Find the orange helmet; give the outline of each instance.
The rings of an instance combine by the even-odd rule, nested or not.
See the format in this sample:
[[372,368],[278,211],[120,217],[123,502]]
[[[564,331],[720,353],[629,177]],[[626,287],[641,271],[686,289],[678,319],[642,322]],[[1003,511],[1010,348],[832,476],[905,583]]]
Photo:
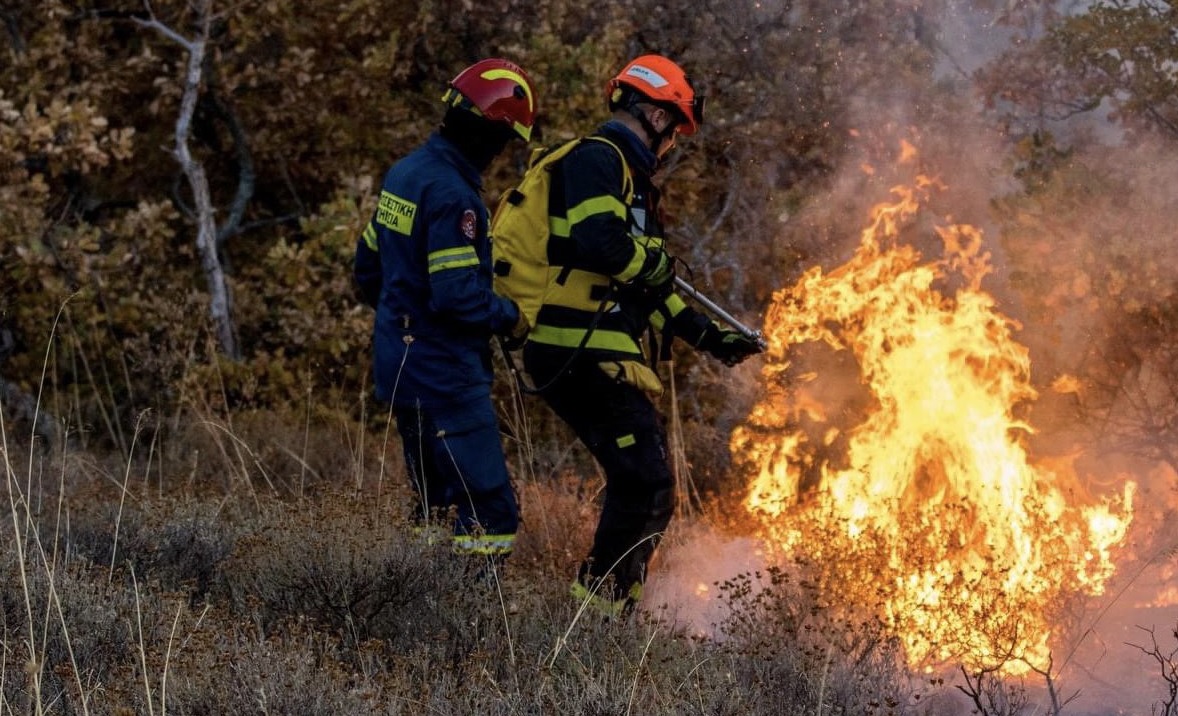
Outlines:
[[652,103],[672,107],[682,118],[675,131],[686,136],[694,134],[702,123],[704,98],[696,94],[688,76],[676,63],[660,55],[642,55],[628,63],[607,85],[607,96],[613,109],[621,98],[619,90],[624,87],[629,88],[646,98]]
[[521,67],[505,59],[493,58],[479,61],[463,70],[452,80],[442,99],[451,106],[462,107],[488,119],[506,124],[519,136],[528,141],[535,122],[537,107],[535,93],[530,79]]

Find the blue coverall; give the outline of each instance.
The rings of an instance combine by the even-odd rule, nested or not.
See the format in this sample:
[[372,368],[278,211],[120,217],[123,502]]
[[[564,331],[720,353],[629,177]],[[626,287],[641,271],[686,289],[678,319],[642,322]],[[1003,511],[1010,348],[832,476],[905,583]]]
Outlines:
[[509,334],[520,318],[514,302],[493,293],[487,207],[480,196],[481,174],[449,140],[436,132],[420,147],[393,165],[385,176],[377,208],[358,241],[353,273],[362,297],[376,309],[373,342],[376,399],[393,407],[409,474],[419,500],[419,517],[428,517],[431,510],[457,508],[454,536],[457,551],[503,555],[511,551],[518,525],[518,504],[510,483],[491,397],[492,367],[489,341],[494,334]]

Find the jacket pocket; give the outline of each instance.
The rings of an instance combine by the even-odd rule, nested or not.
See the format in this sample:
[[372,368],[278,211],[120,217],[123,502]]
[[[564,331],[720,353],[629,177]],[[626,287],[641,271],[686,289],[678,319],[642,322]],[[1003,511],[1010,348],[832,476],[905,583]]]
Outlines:
[[621,361],[607,361],[598,363],[598,367],[608,376],[613,379],[633,386],[655,397],[663,395],[663,387],[659,378],[653,370],[642,362],[629,360]]

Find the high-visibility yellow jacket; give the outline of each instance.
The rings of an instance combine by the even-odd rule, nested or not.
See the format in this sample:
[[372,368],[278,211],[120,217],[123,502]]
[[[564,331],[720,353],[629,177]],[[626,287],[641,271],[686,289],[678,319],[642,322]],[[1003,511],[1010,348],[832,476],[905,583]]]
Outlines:
[[[652,300],[644,282],[655,268],[665,240],[659,209],[659,192],[650,179],[656,159],[633,132],[620,122],[610,121],[600,127],[595,135],[609,141],[583,142],[554,166],[549,198],[550,236],[548,244],[549,262],[555,276],[528,339],[524,363],[530,364],[568,361],[570,351],[580,351],[578,359],[606,362],[650,362],[641,339],[652,331],[667,338],[678,336],[696,345],[710,320],[674,293]],[[627,199],[627,173],[634,189]]]

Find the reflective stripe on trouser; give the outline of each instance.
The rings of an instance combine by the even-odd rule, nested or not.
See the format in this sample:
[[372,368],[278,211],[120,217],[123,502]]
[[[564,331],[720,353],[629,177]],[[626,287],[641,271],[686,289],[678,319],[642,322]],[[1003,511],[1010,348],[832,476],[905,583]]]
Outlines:
[[570,585],[570,595],[577,601],[582,603],[584,607],[610,618],[615,618],[625,615],[641,598],[643,588],[641,583],[633,584],[626,596],[622,598],[612,599],[599,593],[602,585],[599,580],[592,589],[578,578]]
[[506,555],[512,552],[516,536],[515,534],[487,534],[481,535],[455,534],[452,538],[454,551],[459,554],[496,555]]
[[513,550],[516,538],[516,534],[485,534],[479,535],[455,534],[443,526],[431,524],[423,524],[414,528],[413,533],[423,543],[430,546],[449,542],[455,554],[482,555],[493,557],[510,555]]
[[457,516],[453,528],[456,550],[459,536],[470,541],[462,544],[475,546],[470,551],[483,554],[506,554],[510,552],[518,526],[518,505],[508,477],[500,435],[494,422],[458,433],[439,433],[428,410],[398,406],[394,410],[403,446],[407,472],[418,501],[414,516],[417,521],[427,521],[454,506]]
[[[637,388],[610,378],[592,362],[577,361],[564,376],[543,392],[543,397],[560,417],[566,421],[598,461],[606,476],[605,498],[591,551],[580,571],[579,580],[594,590],[597,579],[612,577],[612,594],[603,595],[612,600],[629,598],[633,587],[644,582],[646,569],[661,536],[672,516],[674,500],[674,483],[667,457],[665,432],[661,417],[646,395]],[[551,366],[530,364],[527,370],[540,385],[551,379]]]

